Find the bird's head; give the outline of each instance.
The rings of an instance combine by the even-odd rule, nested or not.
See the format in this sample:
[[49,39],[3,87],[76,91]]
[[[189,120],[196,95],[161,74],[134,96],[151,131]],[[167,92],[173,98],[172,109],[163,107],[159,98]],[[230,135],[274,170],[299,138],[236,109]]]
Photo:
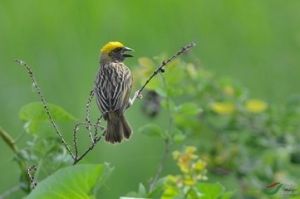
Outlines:
[[102,58],[111,60],[112,61],[122,61],[126,58],[129,57],[133,57],[132,55],[125,53],[129,51],[133,51],[134,50],[130,48],[125,46],[120,42],[116,41],[111,41],[113,42],[109,42],[102,47],[100,53],[101,51],[101,54]]

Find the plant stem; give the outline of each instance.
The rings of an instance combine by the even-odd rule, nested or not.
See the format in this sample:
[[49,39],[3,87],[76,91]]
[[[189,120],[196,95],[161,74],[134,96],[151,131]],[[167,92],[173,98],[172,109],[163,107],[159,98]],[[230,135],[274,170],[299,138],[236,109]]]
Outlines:
[[156,183],[158,180],[163,170],[168,154],[169,154],[170,142],[169,138],[166,138],[164,141],[164,150],[160,161],[156,171],[155,175],[151,180],[149,184],[149,192],[152,192]]
[[30,184],[30,180],[28,176],[27,177],[26,169],[27,171],[26,165],[26,161],[25,163],[24,159],[19,151],[19,150],[16,144],[14,139],[11,137],[9,133],[7,133],[0,125],[0,136],[2,139],[6,144],[13,152],[16,156],[16,161],[19,166],[19,167],[26,179],[28,183],[29,184]]
[[[168,128],[166,136],[166,138],[164,138],[164,149],[162,157],[154,177],[152,179],[149,184],[149,192],[152,192],[154,188],[155,184],[158,180],[162,172],[165,165],[166,160],[170,150],[170,146],[171,142],[170,134],[172,133],[173,121],[171,111],[170,101],[170,97],[167,92],[166,96],[166,100],[168,117]],[[163,85],[165,90],[167,89],[167,84],[165,78],[162,76]]]
[[136,91],[132,99],[130,99],[130,104],[128,108],[134,103],[137,98],[140,98],[142,92],[147,85],[155,76],[159,74],[164,72],[165,71],[164,67],[174,60],[176,58],[182,54],[187,52],[196,45],[194,42],[191,43],[183,47],[175,54],[171,57],[166,60],[163,60],[161,64],[159,66],[146,81],[140,89]]
[[2,139],[17,156],[19,151],[18,149],[13,138],[0,126],[0,136]]
[[70,148],[70,147],[64,138],[62,134],[58,128],[57,124],[56,124],[52,115],[49,108],[48,103],[46,99],[42,93],[41,89],[37,83],[30,66],[25,63],[24,61],[20,60],[16,60],[16,64],[17,63],[25,68],[27,72],[28,73],[34,87],[43,105],[43,107],[47,115],[50,122],[56,133],[61,140],[62,143],[65,147],[73,159],[74,159],[74,156]]

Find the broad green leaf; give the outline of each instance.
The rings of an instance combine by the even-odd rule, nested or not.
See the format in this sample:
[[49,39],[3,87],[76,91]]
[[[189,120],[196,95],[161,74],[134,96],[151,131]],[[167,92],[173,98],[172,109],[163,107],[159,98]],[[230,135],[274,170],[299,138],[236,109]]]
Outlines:
[[199,191],[203,194],[201,198],[202,199],[216,199],[223,195],[224,193],[225,188],[219,183],[199,183],[197,187]]
[[139,131],[141,133],[151,137],[162,137],[164,136],[163,131],[158,125],[154,124],[146,124],[146,125],[140,128]]
[[37,187],[25,198],[28,199],[65,199],[69,198],[76,199],[91,199],[95,198],[94,194],[97,183],[101,181],[105,175],[111,172],[111,168],[106,165],[98,164],[99,165],[87,164],[85,165],[79,165],[67,167],[59,170],[47,178],[42,181],[38,183]]
[[[27,121],[30,120],[48,120],[48,117],[44,109],[44,107],[42,103],[40,102],[33,102],[23,106],[20,111],[19,114],[20,119],[23,120]],[[53,118],[53,119],[61,121],[71,121],[76,120],[76,118],[61,107],[53,104],[48,104],[49,110]]]
[[[45,111],[44,108],[43,104],[40,102],[34,102],[23,106],[20,111],[19,113],[19,117],[22,121],[26,122],[25,123],[24,127],[27,133],[34,134],[41,132],[48,131],[46,130],[50,128],[50,123],[48,120],[48,116]],[[54,120],[57,121],[65,122],[72,121],[76,120],[76,118],[62,108],[56,105],[52,104],[48,104],[49,110],[50,113]]]

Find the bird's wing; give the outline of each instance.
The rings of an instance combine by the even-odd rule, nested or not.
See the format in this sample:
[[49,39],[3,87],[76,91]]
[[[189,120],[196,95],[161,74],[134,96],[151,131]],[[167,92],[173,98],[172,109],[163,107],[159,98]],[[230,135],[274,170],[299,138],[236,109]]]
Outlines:
[[111,111],[116,111],[120,110],[123,111],[126,106],[127,106],[131,89],[132,83],[132,78],[130,70],[122,63],[117,63],[111,62],[101,66],[100,70],[97,76],[96,83],[95,92],[97,99],[97,103],[100,109],[103,113]]

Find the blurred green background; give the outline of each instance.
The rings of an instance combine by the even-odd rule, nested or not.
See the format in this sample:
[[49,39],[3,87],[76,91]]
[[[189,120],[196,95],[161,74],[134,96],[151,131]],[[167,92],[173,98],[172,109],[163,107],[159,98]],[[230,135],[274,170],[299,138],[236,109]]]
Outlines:
[[[300,53],[300,1],[296,0],[283,1],[279,0],[262,1],[258,0],[247,1],[239,0],[220,1],[214,0],[192,0],[188,1],[172,0],[159,1],[161,0],[103,1],[96,0],[86,1],[47,1],[29,0],[24,1],[10,0],[0,0],[0,111],[0,125],[15,137],[23,132],[22,123],[18,118],[18,112],[22,105],[38,99],[32,91],[31,84],[23,68],[14,63],[14,58],[24,59],[33,69],[48,101],[60,105],[79,118],[83,118],[85,104],[89,91],[92,87],[98,66],[99,48],[109,40],[118,40],[135,49],[135,58],[127,61],[128,66],[137,67],[137,57],[146,56],[150,57],[164,53],[171,54],[188,42],[195,41],[198,45],[191,53],[190,58],[200,60],[205,67],[220,75],[231,77],[250,89],[253,96],[264,99],[269,102],[280,103],[288,96],[299,93],[300,77]],[[135,133],[131,140],[120,145],[101,144],[87,157],[88,161],[97,162],[109,162],[116,168],[102,193],[107,198],[115,198],[137,188],[138,182],[144,182],[154,174],[162,149],[161,140],[150,139]],[[13,153],[0,140],[0,168],[1,172],[0,183],[0,193],[17,184],[19,175],[16,164],[12,160]],[[144,123],[145,117],[138,115],[139,103],[127,113],[131,124],[135,130]],[[70,135],[72,129],[65,129],[64,133]],[[98,110],[94,106],[94,115]]]

